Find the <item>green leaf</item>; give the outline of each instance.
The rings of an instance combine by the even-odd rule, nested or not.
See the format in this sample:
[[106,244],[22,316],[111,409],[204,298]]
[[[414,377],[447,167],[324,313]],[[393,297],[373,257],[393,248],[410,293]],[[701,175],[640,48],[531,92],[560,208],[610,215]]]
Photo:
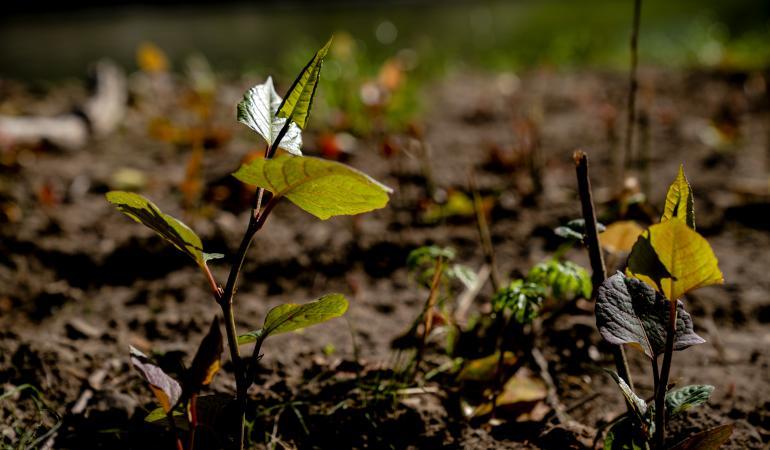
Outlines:
[[605,370],[615,381],[617,383],[626,399],[631,406],[634,413],[639,421],[644,422],[648,407],[644,400],[636,395],[633,390],[629,387],[627,383],[614,372],[609,370]]
[[[276,112],[281,104],[282,100],[275,90],[272,78],[268,77],[267,81],[248,90],[237,107],[237,120],[255,131],[263,137],[268,146],[272,145],[288,119],[276,116]],[[302,139],[301,130],[296,124],[291,122],[278,147],[296,155],[301,155]]]
[[626,416],[614,424],[608,431],[605,437],[603,450],[646,450],[650,448],[640,432],[636,423],[630,416]]
[[689,437],[672,448],[671,450],[717,450],[726,442],[727,442],[732,434],[734,425],[732,424],[725,424],[698,433]]
[[438,258],[442,258],[446,261],[452,261],[455,257],[455,251],[450,247],[441,247],[433,245],[429,246],[422,246],[413,250],[408,254],[406,263],[409,270],[415,270],[426,264],[433,266],[435,262]]
[[[605,280],[598,289],[595,312],[598,328],[604,339],[615,345],[629,344],[638,349],[651,358],[664,353],[669,315],[669,300],[642,281],[628,277],[619,272]],[[677,301],[676,333],[674,343],[674,350],[683,350],[693,345],[704,343],[703,339],[694,332],[691,316],[686,312],[682,301]]]
[[233,175],[243,182],[267,189],[277,197],[284,196],[300,208],[323,220],[336,215],[353,215],[385,207],[389,199],[388,195],[392,190],[376,181],[367,175],[341,163],[312,157],[293,157],[285,154],[272,159],[256,159],[240,167]]
[[241,345],[254,342],[260,339],[265,339],[269,336],[293,331],[312,326],[343,315],[348,310],[348,302],[342,294],[328,294],[318,299],[304,304],[285,304],[272,308],[268,313],[262,328],[253,332],[239,336],[237,341]]
[[195,232],[186,225],[172,216],[165,214],[153,203],[141,195],[124,191],[111,191],[106,194],[106,199],[117,207],[117,209],[136,221],[150,228],[181,251],[196,261],[202,267],[208,259],[212,259],[212,255],[216,258],[217,254],[205,254],[202,250],[202,242]]
[[580,266],[570,261],[551,260],[540,264],[532,268],[526,278],[528,282],[535,283],[550,289],[552,297],[557,300],[568,301],[580,296],[587,298],[591,297],[592,284],[591,279],[587,271]]
[[461,282],[467,289],[471,289],[476,284],[477,280],[477,274],[470,267],[460,264],[454,264],[448,268],[446,272],[447,277],[451,279],[455,279]]
[[497,292],[491,301],[496,311],[506,309],[510,311],[514,320],[518,323],[523,324],[529,323],[537,317],[539,313],[541,305],[545,298],[546,292],[542,285],[522,280],[515,280],[506,287]]
[[[581,241],[585,238],[585,220],[583,218],[570,220],[566,225],[555,228],[554,232],[556,235],[566,239],[573,239]],[[606,230],[603,224],[597,222],[597,231],[601,233]]]
[[668,298],[674,300],[681,298],[687,292],[700,287],[723,283],[723,276],[718,266],[718,262],[708,242],[679,218],[672,219],[652,226],[642,233],[629,255],[627,273],[646,282],[660,291]]
[[210,384],[214,376],[221,367],[221,355],[223,351],[223,340],[220,328],[219,319],[215,316],[210,327],[209,331],[200,344],[192,363],[187,373],[187,382],[184,387],[187,397],[191,394],[199,392],[202,387]]
[[418,283],[426,288],[430,288],[435,273],[437,260],[441,259],[442,263],[439,268],[443,275],[448,279],[457,279],[467,287],[475,285],[476,279],[476,273],[466,266],[458,264],[447,264],[451,261],[455,259],[456,255],[454,248],[431,245],[429,246],[422,246],[410,251],[407,257],[406,265],[410,275],[414,275]]
[[684,172],[683,165],[680,165],[678,173],[676,178],[669,188],[666,197],[664,211],[661,218],[661,222],[667,221],[673,218],[679,218],[685,221],[691,229],[695,230],[694,213],[694,202],[693,193]]
[[[144,421],[148,423],[152,423],[158,425],[163,425],[165,426],[168,422],[167,418],[167,414],[162,407],[160,407],[153,410],[145,417]],[[179,428],[187,428],[187,421],[184,416],[184,412],[179,408],[178,408],[173,412],[173,416],[177,425],[177,426],[184,425]]]
[[285,118],[294,122],[300,128],[304,129],[306,126],[318,82],[323,61],[326,56],[331,45],[332,39],[330,38],[327,42],[314,56],[305,67],[292,85],[287,93],[285,98],[278,108],[277,117]]
[[665,401],[667,414],[671,417],[682,413],[693,407],[707,402],[715,386],[707,385],[690,385],[666,393]]
[[210,253],[204,252],[203,255],[203,260],[206,262],[213,260],[222,259],[226,255],[219,253]]

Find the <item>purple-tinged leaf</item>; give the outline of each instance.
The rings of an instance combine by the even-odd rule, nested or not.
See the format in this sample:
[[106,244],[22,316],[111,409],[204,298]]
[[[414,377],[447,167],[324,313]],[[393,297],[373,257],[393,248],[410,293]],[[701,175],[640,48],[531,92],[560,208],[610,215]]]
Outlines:
[[[596,316],[597,326],[605,340],[616,345],[629,344],[652,358],[665,352],[665,345],[670,301],[647,284],[637,279],[628,277],[619,272],[604,281],[597,291]],[[705,341],[693,331],[692,317],[685,311],[682,301],[677,301],[676,333],[674,343],[674,350],[682,350]]]
[[150,361],[148,357],[140,351],[134,347],[130,345],[131,362],[149,384],[158,401],[165,412],[170,411],[173,406],[179,399],[182,393],[182,389],[179,383],[168,375],[159,367]]

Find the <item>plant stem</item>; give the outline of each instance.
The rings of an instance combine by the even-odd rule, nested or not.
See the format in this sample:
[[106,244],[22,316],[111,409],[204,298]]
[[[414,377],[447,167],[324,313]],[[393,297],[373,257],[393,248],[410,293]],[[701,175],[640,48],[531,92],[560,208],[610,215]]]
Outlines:
[[[212,292],[223,313],[225,328],[230,354],[234,367],[236,386],[236,396],[239,407],[238,429],[236,435],[236,449],[243,449],[244,435],[245,412],[247,392],[253,380],[252,371],[244,367],[237,340],[238,336],[233,309],[233,300],[238,280],[249,248],[255,234],[261,229],[278,200],[280,197],[271,197],[266,206],[262,209],[262,203],[265,193],[265,188],[258,188],[247,227],[236,254],[235,260],[231,267],[226,284],[224,289],[220,288],[207,265],[202,265]],[[276,152],[282,139],[288,130],[291,120],[288,118],[270,147],[266,150],[265,159],[270,159]],[[255,349],[254,366],[258,358],[260,341]]]
[[496,347],[499,352],[495,370],[495,387],[492,396],[492,411],[491,415],[494,419],[496,415],[497,409],[497,399],[503,388],[505,369],[504,365],[505,361],[505,337],[508,330],[514,320],[512,313],[507,319],[505,316],[505,312],[504,308],[500,308],[496,321],[500,326],[500,330],[497,339]]
[[[596,219],[588,168],[588,156],[582,151],[578,150],[572,155],[575,161],[578,184],[583,216],[585,224],[585,244],[588,249],[592,270],[593,295],[606,277],[606,272],[602,252],[598,238]],[[621,345],[613,346],[613,354],[618,374],[633,391],[633,383],[629,371],[624,349]]]
[[634,7],[633,26],[630,41],[631,65],[629,75],[629,88],[627,104],[627,123],[625,139],[625,149],[624,164],[625,168],[631,167],[633,151],[633,141],[636,118],[636,96],[638,88],[637,73],[638,51],[638,39],[642,0],[634,0]]
[[249,386],[243,364],[237,340],[238,335],[235,323],[233,307],[233,299],[238,279],[244,263],[246,255],[255,234],[261,229],[278,200],[278,197],[272,197],[262,211],[256,210],[256,204],[251,214],[247,228],[236,254],[235,261],[232,266],[224,289],[220,295],[215,295],[223,313],[226,333],[230,354],[234,367],[236,386],[236,395],[239,406],[239,426],[237,434],[236,449],[243,449],[246,396]]
[[673,354],[674,340],[676,329],[676,322],[677,316],[676,301],[672,300],[670,306],[666,346],[658,384],[655,394],[655,423],[656,427],[655,434],[655,448],[659,450],[664,450],[666,420],[665,419],[665,399]]
[[485,259],[490,268],[490,278],[494,292],[500,290],[501,284],[496,265],[496,260],[490,232],[489,226],[483,206],[482,199],[478,191],[476,183],[475,176],[471,173],[469,183],[472,191],[474,208],[476,216],[477,227]]
[[184,448],[181,440],[179,437],[175,421],[173,415],[174,407],[166,413],[167,420],[169,421],[169,429],[171,432],[176,443],[176,450],[184,450]]
[[260,335],[255,343],[251,358],[247,367],[246,382],[249,387],[253,382],[256,377],[257,370],[259,361],[261,358],[260,351],[261,353],[261,348],[264,338]]
[[425,305],[422,316],[423,320],[423,331],[415,358],[413,373],[413,378],[416,377],[418,371],[424,355],[424,351],[430,331],[431,331],[433,319],[433,309],[437,301],[440,289],[440,284],[443,273],[443,257],[439,256],[436,261],[434,269],[434,274],[431,283],[430,293]]

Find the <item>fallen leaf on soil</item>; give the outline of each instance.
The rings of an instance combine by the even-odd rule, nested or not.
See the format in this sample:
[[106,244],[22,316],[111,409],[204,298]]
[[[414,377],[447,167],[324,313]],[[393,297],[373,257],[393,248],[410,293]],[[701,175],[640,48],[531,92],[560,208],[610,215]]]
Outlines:
[[[547,388],[545,382],[541,379],[527,370],[520,370],[506,382],[501,393],[497,396],[496,403],[497,409],[504,411],[511,417],[518,419],[529,420],[528,418],[533,416],[537,403],[545,399],[547,394]],[[493,406],[492,402],[486,402],[476,407],[473,411],[471,417],[480,417],[488,414],[492,412]]]
[[677,444],[672,450],[717,450],[729,439],[733,432],[734,424],[726,424],[709,429],[696,434]]
[[630,251],[639,235],[645,230],[634,221],[621,221],[610,224],[605,231],[598,236],[601,246],[608,251],[617,253]]
[[[498,363],[500,352],[498,351],[490,355],[477,359],[467,361],[462,369],[457,376],[458,380],[467,381],[488,381],[492,380],[497,370]],[[511,352],[505,352],[504,356],[503,367],[507,366],[511,366],[516,363],[517,357]]]

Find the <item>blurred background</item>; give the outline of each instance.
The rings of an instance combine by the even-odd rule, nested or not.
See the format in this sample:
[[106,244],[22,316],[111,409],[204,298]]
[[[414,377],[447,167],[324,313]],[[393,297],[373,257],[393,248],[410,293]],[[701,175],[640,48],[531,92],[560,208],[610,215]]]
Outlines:
[[[679,433],[728,420],[737,422],[732,448],[766,448],[770,440],[770,279],[770,177],[770,0],[643,0],[639,41],[638,91],[633,109],[629,94],[634,0],[488,0],[190,1],[0,0],[0,389],[0,448],[27,448],[18,443],[45,442],[44,448],[162,448],[156,433],[143,422],[154,404],[150,392],[129,365],[128,344],[158,356],[170,373],[179,374],[218,310],[195,266],[151,232],[125,218],[103,199],[109,190],[137,191],[197,231],[209,251],[228,255],[211,268],[221,282],[242,235],[255,191],[229,176],[240,164],[263,155],[266,143],[236,119],[236,106],[248,89],[271,76],[281,96],[316,50],[333,34],[308,128],[302,132],[304,154],[345,162],[395,189],[389,207],[360,216],[316,221],[287,202],[278,207],[255,241],[244,270],[237,303],[239,330],[257,329],[270,306],[312,299],[325,292],[344,292],[352,300],[347,321],[291,335],[265,353],[262,389],[254,399],[254,443],[279,435],[299,448],[374,448],[381,441],[393,448],[519,448],[549,425],[542,417],[493,435],[466,420],[461,407],[427,395],[409,403],[394,395],[384,407],[336,376],[326,379],[312,373],[372,371],[373,398],[380,398],[378,369],[391,364],[398,339],[421,313],[427,295],[405,268],[409,252],[424,245],[452,246],[459,261],[486,277],[519,280],[535,265],[556,257],[589,266],[583,246],[568,247],[553,230],[580,216],[572,154],[577,147],[590,153],[594,198],[601,223],[631,225],[631,231],[607,256],[608,269],[621,267],[642,226],[658,221],[668,183],[683,162],[695,193],[698,229],[713,245],[728,283],[691,297],[687,304],[708,344],[677,357],[677,380],[717,385],[711,407],[679,428]],[[605,346],[596,330],[591,304],[578,303],[543,333],[543,348],[562,400],[578,422],[597,430],[625,408],[617,388],[585,364],[610,366]],[[492,354],[490,348],[475,346],[476,328],[464,329],[467,345],[435,343],[435,365]],[[489,310],[496,288],[482,280],[473,294],[463,296],[470,324]],[[274,422],[274,410],[296,404],[321,405],[297,421]],[[233,393],[232,377],[217,376],[212,391]],[[636,354],[630,362],[635,375],[649,371],[649,361]],[[453,376],[433,382],[437,392],[454,391]],[[25,385],[41,390],[45,409],[32,394],[14,394]],[[496,260],[479,234],[484,217]],[[577,448],[562,443],[549,448]]]
[[[307,48],[315,48],[333,32],[349,40],[360,71],[400,53],[409,61],[409,68],[427,74],[467,66],[489,69],[516,69],[532,66],[625,68],[632,11],[629,1],[603,0],[430,1],[426,0],[360,1],[290,1],[144,2],[136,1],[100,2],[91,1],[39,2],[5,0],[0,18],[0,72],[3,76],[42,80],[81,75],[84,65],[107,55],[128,68],[134,66],[136,49],[142,42],[151,41],[164,50],[174,65],[182,64],[192,54],[203,54],[218,71],[238,72],[294,70],[297,61],[304,61]],[[646,0],[643,7],[640,58],[643,64],[673,67],[707,66],[728,69],[764,68],[770,59],[770,2],[759,0]],[[338,76],[340,69],[326,68],[326,77]]]

